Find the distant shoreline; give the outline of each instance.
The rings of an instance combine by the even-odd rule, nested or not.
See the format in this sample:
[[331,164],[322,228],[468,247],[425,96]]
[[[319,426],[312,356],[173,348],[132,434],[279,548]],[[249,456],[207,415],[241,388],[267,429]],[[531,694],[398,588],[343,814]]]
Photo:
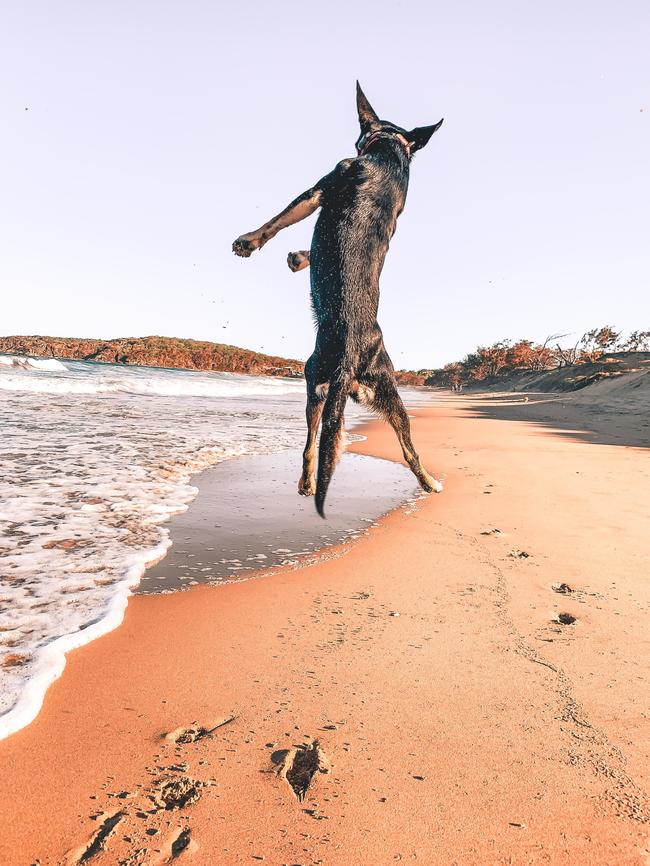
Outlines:
[[[172,337],[149,336],[101,340],[93,338],[67,338],[43,336],[0,336],[0,354],[41,359],[57,359],[200,372],[223,372],[257,376],[304,378],[304,361],[269,355],[230,345]],[[597,359],[538,370],[505,368],[495,375],[460,383],[456,389],[469,393],[492,392],[537,392],[558,393],[582,390],[605,379],[626,379],[637,374],[650,374],[650,351],[617,351],[603,354]],[[421,387],[430,390],[454,390],[447,366],[439,370],[399,370],[394,372],[398,385],[404,387]]]
[[228,372],[253,375],[280,376],[295,378],[303,378],[304,362],[266,354],[225,344],[169,337],[154,336],[103,340],[91,338],[67,338],[44,336],[0,336],[0,353],[14,355],[117,364],[128,366],[142,366],[205,372]]

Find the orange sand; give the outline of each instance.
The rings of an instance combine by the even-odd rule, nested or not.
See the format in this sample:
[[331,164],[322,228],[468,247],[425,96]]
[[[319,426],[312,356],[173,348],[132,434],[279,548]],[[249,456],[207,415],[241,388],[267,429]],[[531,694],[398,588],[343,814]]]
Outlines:
[[[43,710],[33,725],[0,744],[0,862],[4,866],[87,862],[95,866],[182,863],[211,866],[245,863],[381,866],[401,861],[425,864],[649,864],[650,737],[648,527],[649,452],[636,448],[591,443],[540,424],[491,418],[482,400],[480,417],[471,400],[456,398],[415,413],[414,437],[427,468],[446,475],[445,493],[421,500],[415,512],[399,509],[363,538],[320,564],[222,588],[198,587],[182,594],[132,598],[123,627],[70,655],[65,674],[48,692]],[[270,757],[318,737],[331,768],[315,775],[301,803]],[[164,782],[184,777],[208,784],[187,788],[201,799],[174,810],[155,807]],[[397,460],[399,453],[391,430],[374,423],[359,450]],[[234,714],[235,718],[196,742],[177,744],[162,734],[196,724],[210,727]],[[567,627],[553,620],[562,611],[578,617]],[[565,596],[550,588],[564,581],[577,591]]]

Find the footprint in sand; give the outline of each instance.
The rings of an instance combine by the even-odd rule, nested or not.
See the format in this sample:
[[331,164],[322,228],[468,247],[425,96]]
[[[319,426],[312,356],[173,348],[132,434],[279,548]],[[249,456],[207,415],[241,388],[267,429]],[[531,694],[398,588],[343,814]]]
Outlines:
[[165,780],[161,783],[160,787],[151,797],[154,804],[160,808],[167,810],[179,809],[197,802],[201,796],[201,783],[194,780],[187,776],[181,776]]
[[574,625],[577,621],[577,617],[567,612],[563,612],[558,614],[557,621],[563,625]]
[[141,848],[134,851],[124,859],[120,860],[118,866],[162,866],[177,860],[182,857],[184,862],[196,852],[199,846],[193,838],[190,829],[186,827],[176,827],[156,849],[150,852],[148,848]]
[[177,828],[168,835],[166,839],[159,848],[154,857],[143,860],[143,866],[161,866],[164,864],[172,862],[182,857],[182,862],[195,853],[199,846],[193,838],[188,827]]
[[[139,785],[141,792],[135,793],[118,789],[113,792],[104,791],[104,795],[125,801],[136,800],[131,807],[126,805],[117,812],[101,812],[92,817],[99,825],[83,844],[67,853],[62,863],[66,866],[82,866],[106,861],[107,857],[118,866],[161,866],[181,858],[189,858],[198,848],[189,827],[171,822],[162,816],[193,806],[216,780],[201,781],[187,776],[188,764],[180,761],[167,767],[146,768],[151,775],[156,775],[156,770],[167,770],[148,786]],[[192,723],[161,735],[161,739],[174,747],[177,757],[183,747],[203,739],[238,718],[232,713],[215,719],[209,724]],[[122,830],[121,841],[115,837],[117,827]],[[151,802],[147,808],[141,800],[144,796]],[[110,776],[104,788],[115,781]],[[124,850],[123,842],[128,842],[128,849]]]
[[100,816],[103,819],[98,829],[91,835],[86,844],[77,849],[71,851],[66,855],[65,862],[66,866],[80,866],[90,860],[101,851],[105,849],[108,840],[115,830],[118,825],[126,815],[126,811],[119,811],[112,814],[104,814]]
[[287,781],[298,800],[302,802],[312,782],[314,775],[318,772],[325,774],[330,773],[330,764],[317,739],[307,744],[286,750],[277,750],[271,757],[273,762],[278,765],[278,775]]

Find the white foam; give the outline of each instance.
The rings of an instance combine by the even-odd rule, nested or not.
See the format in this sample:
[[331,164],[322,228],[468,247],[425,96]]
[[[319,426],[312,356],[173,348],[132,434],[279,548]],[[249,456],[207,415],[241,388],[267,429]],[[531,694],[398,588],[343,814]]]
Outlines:
[[32,671],[29,677],[25,679],[15,701],[9,710],[0,716],[0,739],[4,739],[31,723],[39,713],[48,687],[61,676],[65,667],[67,653],[109,632],[121,624],[132,588],[138,584],[147,565],[163,556],[171,542],[162,543],[139,562],[134,562],[130,568],[126,568],[125,578],[116,585],[114,594],[110,599],[104,615],[99,619],[87,625],[81,630],[63,635],[35,652]]
[[[154,396],[228,397],[243,396],[280,395],[304,392],[304,381],[298,378],[264,377],[218,372],[211,373],[155,368],[69,361],[65,364],[55,359],[38,359],[5,355],[0,357],[0,390],[48,394],[76,394],[81,395],[104,394],[136,394]],[[45,372],[49,375],[38,375]]]
[[[189,476],[228,457],[298,447],[303,437],[303,382],[291,380],[262,380],[241,376],[198,376],[177,371],[139,370],[68,362],[62,372],[1,366],[0,381],[9,379],[16,387],[0,389],[0,414],[3,422],[0,443],[0,552],[3,564],[0,591],[0,738],[7,736],[36,717],[48,685],[62,673],[66,652],[115,627],[121,620],[128,595],[149,562],[160,557],[169,545],[166,522],[171,514],[185,508],[196,493]],[[50,382],[63,383],[59,393],[48,386]],[[114,391],[100,387],[114,381]]]
[[143,377],[123,380],[110,377],[100,378],[94,381],[87,381],[71,378],[25,378],[2,373],[0,377],[0,390],[19,391],[46,394],[77,394],[81,395],[104,394],[130,394],[148,396],[180,396],[213,397],[279,395],[303,392],[306,386],[301,380],[280,378],[264,381],[257,378],[223,373],[211,375],[215,378],[206,381],[194,380],[187,382],[165,379],[164,377],[154,378]]
[[68,371],[66,367],[61,361],[52,358],[46,359],[40,359],[24,356],[18,356],[0,355],[0,365],[29,370],[36,370],[46,372],[63,372]]
[[[304,440],[304,381],[221,374],[205,374],[68,361],[60,367],[18,366],[3,359],[0,368],[0,466],[0,553],[3,565],[0,584],[0,739],[22,728],[38,714],[47,688],[65,668],[65,653],[116,627],[121,622],[130,592],[139,581],[146,564],[162,556],[170,542],[165,522],[172,513],[185,509],[197,491],[190,484],[190,475],[229,457],[301,447]],[[348,415],[350,422],[359,411],[352,408]]]

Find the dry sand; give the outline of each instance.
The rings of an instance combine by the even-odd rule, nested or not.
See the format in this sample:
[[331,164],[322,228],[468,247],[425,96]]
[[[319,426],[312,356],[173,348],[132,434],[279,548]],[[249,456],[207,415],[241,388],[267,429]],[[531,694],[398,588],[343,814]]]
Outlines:
[[[245,863],[359,866],[414,862],[425,864],[650,864],[650,738],[648,528],[649,453],[640,447],[604,443],[608,423],[624,441],[634,441],[635,419],[626,439],[624,414],[612,415],[589,438],[533,416],[531,402],[510,410],[519,420],[503,419],[503,400],[448,398],[432,409],[415,409],[414,436],[427,467],[446,476],[446,491],[391,514],[365,537],[312,566],[224,587],[196,587],[182,594],[133,597],[122,628],[70,655],[67,670],[48,693],[42,713],[29,728],[0,743],[1,813],[0,864],[158,864],[174,862],[211,866]],[[398,459],[393,433],[376,423],[355,450]],[[562,625],[560,613],[577,619]]]

